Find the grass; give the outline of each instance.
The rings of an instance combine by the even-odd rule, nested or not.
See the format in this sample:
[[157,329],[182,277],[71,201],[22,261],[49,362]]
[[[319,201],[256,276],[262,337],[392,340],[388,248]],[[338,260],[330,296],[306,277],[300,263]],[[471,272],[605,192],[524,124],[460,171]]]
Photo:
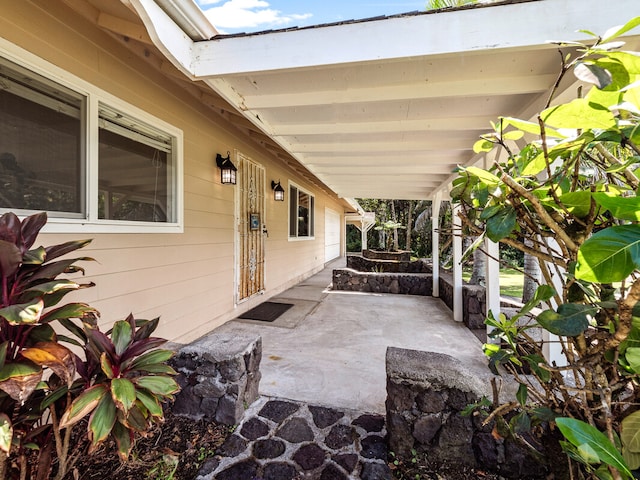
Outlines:
[[[500,271],[500,291],[501,295],[514,297],[518,300],[522,298],[523,282],[523,274],[514,269],[502,267]],[[471,278],[471,270],[464,269],[463,274],[463,278],[466,282]]]

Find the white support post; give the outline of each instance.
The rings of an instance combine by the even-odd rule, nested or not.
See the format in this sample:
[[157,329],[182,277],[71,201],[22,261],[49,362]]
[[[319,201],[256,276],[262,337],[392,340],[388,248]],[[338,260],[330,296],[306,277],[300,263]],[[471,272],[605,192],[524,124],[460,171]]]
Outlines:
[[461,261],[462,257],[462,227],[461,220],[458,214],[460,210],[460,205],[452,205],[453,229],[452,233],[453,235],[453,317],[456,322],[463,322],[463,290],[462,267]]
[[[549,363],[550,365],[563,366],[567,365],[567,360],[562,351],[562,348],[558,336],[543,329],[542,333],[543,345],[543,354]],[[561,294],[563,287],[561,275],[564,275],[564,271],[558,272],[555,268],[551,271],[552,281],[552,287]],[[548,249],[547,253],[551,254],[554,250],[559,251],[559,247],[554,238],[546,238]],[[551,300],[552,307],[557,310],[558,306],[553,298]]]
[[[486,265],[486,314],[488,317],[490,312],[496,320],[500,314],[500,299],[499,254],[499,244],[490,240],[485,238],[485,249],[487,254]],[[487,337],[494,328],[487,325]]]
[[442,192],[438,191],[432,200],[431,212],[432,214],[432,283],[433,281],[432,290],[432,297],[440,297],[439,287],[440,271],[440,261],[439,218],[439,214],[442,201]]
[[361,220],[361,250],[363,251],[368,249],[367,238],[368,229],[365,228],[365,222]]

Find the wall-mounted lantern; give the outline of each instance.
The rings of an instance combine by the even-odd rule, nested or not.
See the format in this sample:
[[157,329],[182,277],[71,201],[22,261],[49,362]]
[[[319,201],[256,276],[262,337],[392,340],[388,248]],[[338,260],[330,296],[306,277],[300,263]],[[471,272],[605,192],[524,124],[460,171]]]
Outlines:
[[220,168],[221,174],[221,184],[236,184],[236,175],[237,169],[234,165],[230,159],[230,151],[227,152],[227,157],[222,157],[222,155],[218,153],[216,159],[216,165]]
[[277,201],[284,201],[284,194],[285,192],[279,181],[278,182],[272,181],[271,184],[272,188],[274,192],[274,200]]

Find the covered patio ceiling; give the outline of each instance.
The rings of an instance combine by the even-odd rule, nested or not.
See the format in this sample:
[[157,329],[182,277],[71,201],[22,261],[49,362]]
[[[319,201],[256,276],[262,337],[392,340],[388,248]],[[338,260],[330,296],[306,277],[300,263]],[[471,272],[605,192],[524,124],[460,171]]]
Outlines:
[[[220,36],[193,7],[194,3],[174,0],[121,0],[136,10],[156,47],[189,78],[202,81],[341,198],[429,199],[439,192],[447,192],[455,166],[473,164],[483,160],[472,152],[473,144],[498,116],[512,116],[529,119],[545,105],[560,68],[561,54],[548,40],[583,40],[588,38],[580,29],[603,33],[612,26],[623,24],[639,12],[637,0],[613,0],[606,5],[597,0],[519,0],[437,12],[425,12],[330,25],[246,35]],[[577,93],[573,76],[558,89],[566,100]],[[640,36],[626,38],[633,48],[640,46]]]

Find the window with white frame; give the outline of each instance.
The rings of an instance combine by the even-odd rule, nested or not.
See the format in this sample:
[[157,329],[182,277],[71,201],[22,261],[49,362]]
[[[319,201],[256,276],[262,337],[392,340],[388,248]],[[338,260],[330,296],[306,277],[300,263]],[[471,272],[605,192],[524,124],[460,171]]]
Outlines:
[[89,86],[80,87],[56,81],[10,60],[0,57],[0,210],[26,215],[35,211],[46,211],[52,219],[87,224],[136,227],[178,225],[178,163],[180,158],[181,132]]
[[290,184],[289,189],[289,238],[310,238],[314,237],[314,225],[315,221],[314,204],[315,199],[313,195],[303,190],[296,185]]

